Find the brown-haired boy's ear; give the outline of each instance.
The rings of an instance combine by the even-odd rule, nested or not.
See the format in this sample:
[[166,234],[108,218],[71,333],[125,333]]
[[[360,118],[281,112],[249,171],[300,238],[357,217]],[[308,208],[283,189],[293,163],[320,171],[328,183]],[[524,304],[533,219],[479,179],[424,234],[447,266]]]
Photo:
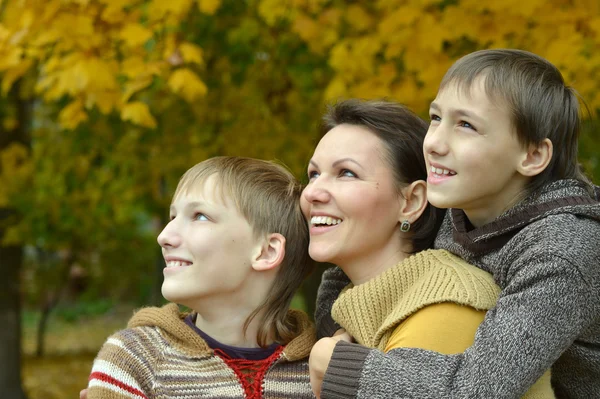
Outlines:
[[266,271],[275,269],[282,263],[285,256],[285,249],[286,239],[282,234],[276,233],[272,233],[267,235],[267,236],[260,248],[260,250],[254,258],[252,264],[253,269],[257,271]]
[[553,145],[550,139],[546,138],[543,141],[536,145],[532,144],[524,155],[524,157],[518,167],[518,171],[521,175],[531,177],[538,175],[544,171],[552,159],[553,151]]
[[402,206],[400,208],[400,213],[398,216],[398,220],[401,224],[404,220],[408,220],[412,224],[420,217],[427,205],[427,196],[426,192],[427,188],[426,182],[422,180],[417,180],[406,187],[402,189],[403,195],[404,197]]

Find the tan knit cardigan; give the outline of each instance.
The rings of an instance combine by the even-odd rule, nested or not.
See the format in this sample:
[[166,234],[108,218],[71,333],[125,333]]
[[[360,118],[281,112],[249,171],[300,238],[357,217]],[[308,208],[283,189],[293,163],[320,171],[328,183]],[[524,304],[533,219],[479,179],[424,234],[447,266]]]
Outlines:
[[489,273],[479,269],[445,250],[428,250],[413,255],[374,278],[358,286],[349,285],[339,296],[332,308],[332,315],[335,321],[342,326],[354,337],[357,342],[365,346],[384,350],[388,340],[398,325],[411,314],[428,305],[445,302],[451,302],[472,307],[479,310],[487,310],[493,307],[497,300],[500,290]]

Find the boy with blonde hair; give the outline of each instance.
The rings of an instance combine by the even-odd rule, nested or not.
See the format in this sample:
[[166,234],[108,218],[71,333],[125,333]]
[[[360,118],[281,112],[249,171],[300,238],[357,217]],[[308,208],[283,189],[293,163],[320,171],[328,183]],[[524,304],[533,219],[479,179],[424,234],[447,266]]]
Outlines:
[[[355,397],[374,398],[408,397],[429,398],[519,398],[551,366],[553,390],[558,398],[593,398],[600,394],[600,189],[593,186],[580,170],[577,160],[577,144],[580,128],[579,105],[576,93],[566,85],[558,69],[539,56],[521,50],[484,50],[467,55],[455,63],[446,74],[430,110],[431,123],[423,146],[428,169],[427,198],[436,207],[451,208],[437,236],[435,247],[448,250],[491,274],[502,290],[496,306],[488,311],[477,332],[474,344],[462,354],[448,355],[412,348],[396,349],[386,353],[326,337],[314,347],[333,350],[327,364],[319,363],[314,371],[311,357],[311,373],[325,377],[315,385],[321,398]],[[347,281],[336,269],[326,272],[319,295],[317,318],[319,331],[331,335],[336,327],[329,315],[331,304]]]
[[[146,308],[138,311],[128,323],[128,328],[111,336],[103,346],[94,362],[87,391],[87,398],[261,398],[313,398],[308,379],[307,357],[314,342],[314,329],[305,313],[288,309],[294,293],[311,269],[312,263],[307,255],[308,229],[299,206],[300,184],[285,167],[270,162],[240,157],[216,157],[199,163],[184,174],[176,189],[170,209],[170,221],[158,237],[166,263],[162,293],[172,303],[160,308]],[[191,308],[190,314],[181,312],[176,303]]]

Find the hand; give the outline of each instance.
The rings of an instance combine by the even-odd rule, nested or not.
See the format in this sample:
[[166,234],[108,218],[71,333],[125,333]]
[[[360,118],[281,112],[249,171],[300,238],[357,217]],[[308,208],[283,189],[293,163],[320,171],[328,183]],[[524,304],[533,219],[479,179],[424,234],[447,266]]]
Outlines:
[[87,399],[87,389],[84,389],[80,391],[80,399]]
[[348,342],[352,342],[352,339],[347,332],[338,330],[333,338],[328,337],[320,339],[312,348],[309,359],[309,370],[311,387],[316,397],[320,398],[322,383],[335,347],[338,341],[343,340]]
[[342,340],[347,342],[354,343],[355,342],[353,338],[344,328],[339,328],[333,335],[333,339],[334,337],[337,341]]

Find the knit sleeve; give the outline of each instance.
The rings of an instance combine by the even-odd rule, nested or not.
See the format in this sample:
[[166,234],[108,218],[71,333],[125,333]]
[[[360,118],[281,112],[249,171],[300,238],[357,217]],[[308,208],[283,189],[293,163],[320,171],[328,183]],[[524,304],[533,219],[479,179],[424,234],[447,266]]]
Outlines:
[[154,374],[153,363],[147,356],[156,350],[145,344],[140,329],[128,329],[116,333],[108,338],[95,359],[89,379],[87,399],[153,399]]
[[331,311],[333,304],[344,287],[351,283],[349,279],[339,267],[333,267],[328,269],[323,273],[321,283],[318,290],[315,313],[315,321],[317,329],[317,338],[332,336],[340,327],[333,319],[331,315]]

